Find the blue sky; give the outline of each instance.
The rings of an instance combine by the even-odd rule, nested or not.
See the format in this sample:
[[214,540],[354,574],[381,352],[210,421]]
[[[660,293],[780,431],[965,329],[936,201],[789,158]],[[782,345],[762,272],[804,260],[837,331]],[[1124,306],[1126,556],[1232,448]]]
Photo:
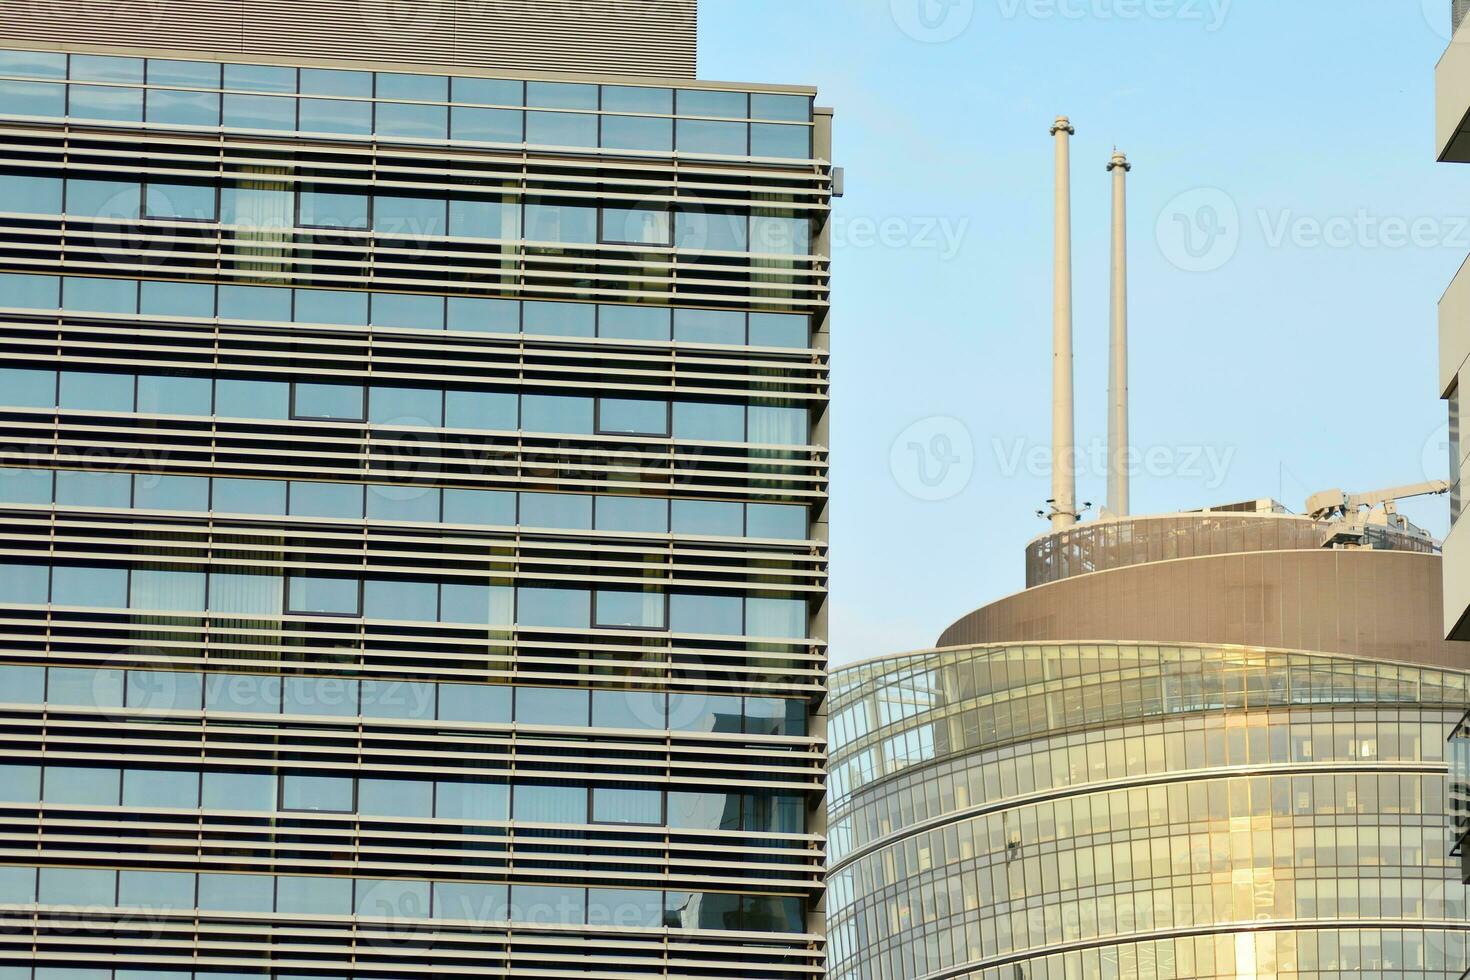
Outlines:
[[[953,618],[1023,586],[1023,546],[1046,526],[1034,513],[1051,493],[1043,453],[1050,442],[1051,119],[1072,116],[1078,443],[1097,447],[1106,436],[1109,180],[1104,168],[1115,143],[1129,154],[1133,445],[1148,454],[1133,484],[1134,513],[1152,513],[1273,495],[1299,511],[1306,494],[1335,486],[1361,491],[1444,476],[1444,404],[1436,399],[1436,301],[1470,249],[1470,168],[1434,163],[1433,68],[1445,45],[1451,0],[700,0],[702,78],[815,84],[837,113],[835,161],[847,170],[847,194],[837,205],[834,291],[833,662],[929,646]],[[1427,498],[1403,509],[1439,535],[1448,528],[1445,498]],[[1105,477],[1084,461],[1078,498],[1102,503]]]

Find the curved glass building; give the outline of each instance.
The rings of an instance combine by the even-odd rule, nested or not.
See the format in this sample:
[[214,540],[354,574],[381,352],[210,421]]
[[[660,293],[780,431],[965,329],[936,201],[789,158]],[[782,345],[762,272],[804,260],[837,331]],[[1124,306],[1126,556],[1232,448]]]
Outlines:
[[1290,977],[1459,978],[1466,969],[1466,890],[1447,856],[1445,739],[1465,705],[1467,676],[1438,632],[1440,559],[1414,538],[1379,528],[1353,548],[1329,548],[1340,528],[1276,513],[1194,514],[1103,522],[1040,538],[1027,553],[1032,588],[972,613],[947,630],[936,650],[872,660],[834,673],[831,711],[829,975],[837,980]]

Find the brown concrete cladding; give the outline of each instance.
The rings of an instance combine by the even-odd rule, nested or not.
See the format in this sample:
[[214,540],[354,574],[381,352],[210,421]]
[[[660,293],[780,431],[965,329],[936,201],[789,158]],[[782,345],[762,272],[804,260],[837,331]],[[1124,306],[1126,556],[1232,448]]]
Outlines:
[[1033,588],[977,610],[952,625],[939,639],[939,647],[1020,642],[1081,641],[1130,641],[1241,645],[1337,653],[1412,663],[1464,668],[1464,646],[1446,641],[1439,632],[1441,601],[1441,558],[1436,555],[1370,550],[1320,550],[1232,554],[1158,562],[1092,573]]
[[696,0],[3,0],[0,4],[0,38],[66,45],[87,44],[169,49],[204,54],[367,61],[411,65],[443,65],[530,72],[558,72],[693,79],[696,71]]

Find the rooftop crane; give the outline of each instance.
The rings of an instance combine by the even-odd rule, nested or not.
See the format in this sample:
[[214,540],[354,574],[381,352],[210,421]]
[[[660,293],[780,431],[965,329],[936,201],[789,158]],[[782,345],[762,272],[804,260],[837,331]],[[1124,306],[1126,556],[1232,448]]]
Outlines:
[[1309,497],[1306,503],[1307,515],[1315,520],[1336,522],[1322,546],[1326,547],[1361,546],[1368,543],[1368,526],[1373,525],[1428,542],[1427,547],[1433,547],[1433,536],[1398,514],[1397,501],[1416,497],[1445,494],[1451,490],[1451,484],[1443,479],[1350,495],[1339,489],[1320,492]]

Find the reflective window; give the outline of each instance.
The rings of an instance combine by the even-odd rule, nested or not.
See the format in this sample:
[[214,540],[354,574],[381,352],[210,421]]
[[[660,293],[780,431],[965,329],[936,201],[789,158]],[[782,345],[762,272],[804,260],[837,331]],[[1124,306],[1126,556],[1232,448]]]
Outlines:
[[53,499],[53,480],[52,471],[44,469],[30,469],[11,467],[0,467],[0,502],[15,504],[28,504],[49,505]]
[[591,592],[586,590],[527,587],[519,587],[517,591],[517,607],[516,620],[519,625],[530,627],[583,629],[590,627],[591,613]]
[[6,703],[25,704],[40,704],[45,701],[46,669],[40,666],[0,665],[0,699]]
[[424,881],[358,879],[356,883],[355,911],[357,915],[386,919],[395,926],[404,920],[428,918],[430,913],[430,882]]
[[602,209],[602,241],[610,243],[665,246],[672,244],[672,221],[670,213],[666,210],[654,208],[639,208],[607,207]]
[[[36,899],[36,889],[37,869],[24,867],[0,867],[0,903],[21,905],[34,903]],[[4,969],[12,972],[0,972],[0,978],[7,980],[30,980],[31,973],[29,967],[12,967]]]
[[347,135],[369,135],[372,131],[372,104],[367,102],[302,98],[298,105],[298,128],[301,132],[332,133]]
[[74,178],[66,181],[65,211],[70,215],[114,221],[135,221],[141,216],[142,183]]
[[593,822],[638,825],[660,825],[663,821],[663,793],[659,790],[593,787],[591,801]]
[[587,495],[571,494],[523,493],[520,497],[520,508],[519,523],[526,527],[587,530],[593,527],[593,498]]
[[210,480],[204,477],[186,477],[155,474],[135,474],[133,480],[133,506],[143,509],[194,512],[204,512],[210,510]]
[[285,481],[227,478],[217,478],[212,483],[212,510],[223,513],[267,515],[284,515],[286,511],[287,485]]
[[669,611],[669,627],[673,632],[712,635],[741,635],[744,631],[742,602],[740,597],[675,593],[670,596]]
[[812,155],[812,129],[804,125],[792,125],[752,123],[750,136],[752,156],[791,159],[809,159]]
[[148,315],[207,318],[215,316],[215,291],[212,285],[200,283],[145,281],[141,285],[140,313]]
[[56,605],[101,608],[127,608],[127,570],[122,568],[89,568],[58,565],[52,570],[52,603]]
[[808,517],[807,508],[796,505],[747,504],[747,536],[754,538],[789,540],[805,540],[808,535]]
[[378,234],[388,236],[445,236],[447,227],[447,201],[443,198],[437,198],[379,195],[374,198],[372,228]]
[[[471,200],[453,200],[449,202],[448,234],[453,237],[514,241],[521,238],[521,209],[517,202],[492,198],[483,198]],[[495,329],[488,332],[516,332],[514,327],[508,331]],[[493,301],[508,306],[511,301]]]
[[592,398],[577,396],[526,394],[521,399],[522,420],[521,427],[524,431],[572,434],[593,434],[594,402]]
[[218,289],[218,304],[219,316],[224,319],[270,322],[290,322],[292,318],[292,290],[281,287],[256,287],[220,285]]
[[526,133],[525,142],[532,145],[557,146],[597,146],[598,116],[590,114],[565,112],[533,111],[526,112]]
[[211,673],[206,676],[204,687],[204,707],[206,711],[259,714],[279,714],[281,710],[282,679],[273,675]]
[[282,589],[281,578],[277,575],[210,572],[209,582],[208,608],[215,612],[267,615],[279,615],[282,610]]
[[[39,876],[38,901],[44,905],[112,906],[116,904],[116,872],[109,870],[66,868],[41,868]],[[85,971],[100,974],[105,980],[109,971]]]
[[590,206],[533,202],[526,203],[524,211],[525,238],[533,241],[596,244],[598,240],[598,208]]
[[440,518],[440,491],[436,488],[412,486],[369,486],[367,490],[367,517],[372,520],[398,522],[438,522]]
[[403,329],[442,330],[445,325],[445,299],[440,297],[401,294],[375,293],[372,298],[371,324],[375,326]]
[[666,625],[666,598],[663,592],[640,591],[597,590],[596,595],[596,625],[600,627],[649,629],[663,629]]
[[212,414],[213,387],[210,378],[178,376],[139,375],[137,379],[137,411],[150,414],[194,416],[208,416]]
[[681,152],[737,156],[747,155],[748,128],[746,123],[720,122],[704,120],[679,119],[676,128],[676,147]]
[[0,395],[4,400],[5,404],[18,407],[54,407],[57,403],[57,375],[55,371],[15,368],[0,368]]
[[511,920],[518,922],[553,925],[560,924],[583,924],[586,917],[586,888],[516,885],[511,888]]
[[304,227],[342,228],[366,230],[369,226],[369,197],[364,194],[326,190],[307,187],[298,191],[298,222]]
[[146,117],[148,122],[170,125],[205,127],[219,127],[221,120],[221,96],[216,92],[191,92],[151,89],[146,93]]
[[293,418],[302,419],[365,421],[365,391],[362,386],[352,385],[298,382],[293,385]]
[[28,51],[21,50],[0,50],[0,75],[11,75],[38,78],[65,79],[67,75],[67,55],[62,52]]
[[345,70],[301,68],[299,78],[299,90],[301,94],[308,95],[342,96],[352,98],[371,98],[373,94],[373,74],[369,72]]
[[524,139],[524,113],[519,110],[498,109],[457,106],[451,110],[451,137],[456,140],[499,143],[521,143]]
[[677,108],[680,115],[693,116],[705,116],[738,119],[745,119],[749,114],[749,105],[747,93],[737,92],[681,89],[677,92],[678,98]]
[[244,95],[228,94],[223,97],[222,120],[224,126],[230,128],[289,132],[297,129],[297,99],[265,95]]
[[276,911],[285,914],[312,915],[348,915],[352,914],[353,878],[280,876],[276,880]]
[[124,691],[123,671],[97,668],[63,668],[53,667],[48,669],[47,686],[47,700],[53,704],[86,707],[119,707],[123,705]]
[[60,375],[60,406],[64,409],[88,411],[131,412],[134,407],[134,389],[135,381],[133,375],[64,371]]
[[507,784],[472,780],[468,781],[440,781],[435,784],[435,814],[436,818],[478,821],[503,821],[509,817],[509,788]]
[[785,255],[805,255],[811,253],[811,222],[808,218],[757,214],[750,217],[751,252]]
[[439,705],[438,716],[440,720],[480,723],[509,723],[512,719],[512,688],[499,685],[442,684],[439,687]]
[[31,116],[60,118],[66,114],[66,85],[25,81],[7,81],[0,81],[0,113],[9,116]]
[[507,885],[453,882],[434,882],[433,887],[433,912],[435,918],[471,922],[499,922],[509,920],[509,894]]
[[711,830],[740,830],[740,797],[734,794],[670,791],[667,795],[667,826],[676,829]]
[[434,684],[393,680],[362,680],[361,685],[361,713],[366,717],[426,720],[435,717],[436,689]]
[[364,816],[428,818],[433,816],[434,784],[428,781],[363,778],[358,781],[358,812]]
[[221,65],[211,62],[158,59],[148,59],[146,73],[148,85],[185,87],[186,88],[219,88],[221,83]]
[[797,122],[810,122],[812,114],[812,99],[808,96],[761,93],[752,93],[750,97],[751,103],[751,118],[758,119]]
[[57,276],[0,273],[0,305],[30,309],[51,310],[59,308],[61,279]]
[[[295,222],[295,194],[284,185],[257,182],[248,184],[224,186],[220,193],[220,222],[246,230],[271,230],[292,228]],[[247,287],[221,286],[221,315],[241,319],[256,319],[274,321],[290,321],[290,291],[281,287]],[[236,296],[253,299],[263,306],[272,299],[279,303],[284,293],[284,307],[268,311],[263,309],[258,313],[245,312],[223,313],[225,290],[233,290]]]
[[68,93],[68,113],[69,117],[102,121],[141,122],[143,118],[143,89],[96,85],[70,85]]
[[297,72],[295,68],[255,65],[232,65],[226,64],[223,71],[223,88],[236,90],[283,93],[295,93],[297,89]]
[[281,794],[281,810],[349,813],[354,811],[354,780],[350,777],[307,775],[286,775],[282,777]]
[[445,393],[445,424],[447,428],[515,431],[519,426],[519,400],[514,393],[485,391],[462,391],[450,390]]
[[[750,250],[749,223],[745,214],[715,210],[680,210],[675,215],[674,244],[681,249],[699,252],[746,252]],[[739,318],[741,322],[741,339],[736,341],[715,341],[744,343],[743,315],[726,313],[725,318]]]
[[120,798],[120,771],[116,769],[90,768],[47,765],[44,772],[43,799],[46,803],[76,805],[118,806]]
[[443,519],[445,523],[454,524],[508,526],[516,524],[516,495],[510,492],[452,489],[445,489],[443,497]]
[[810,342],[810,319],[804,315],[754,313],[750,315],[749,334],[751,346],[791,348],[806,348]]
[[435,583],[405,580],[388,580],[368,579],[363,584],[364,616],[374,619],[406,621],[431,622],[438,620],[438,587]]
[[381,102],[376,107],[376,120],[375,131],[378,135],[396,138],[421,139],[442,141],[448,138],[448,109],[443,106],[422,105]]
[[289,501],[289,514],[296,516],[348,519],[359,519],[363,517],[364,499],[364,490],[361,484],[331,483],[321,483],[294,481],[290,484]]
[[746,600],[746,634],[754,636],[785,638],[803,638],[807,636],[808,620],[807,603],[803,600],[752,597]]
[[585,787],[532,783],[516,783],[512,800],[512,818],[518,821],[548,824],[581,824],[587,821],[588,792]]
[[361,614],[360,599],[360,582],[356,579],[320,576],[292,576],[289,583],[289,611],[297,613],[357,616]]
[[5,764],[0,766],[0,802],[38,802],[41,798],[41,768],[37,766]]
[[63,284],[64,306],[69,310],[88,312],[135,314],[138,308],[138,284],[134,280],[66,277]]
[[353,717],[359,714],[359,686],[357,680],[329,677],[292,677],[285,679],[282,688],[282,711],[287,714],[310,715],[338,717]]
[[56,503],[68,506],[126,508],[131,505],[131,474],[102,471],[77,471],[61,470],[56,473]]
[[512,625],[514,617],[514,589],[509,586],[488,586],[447,583],[440,588],[440,621],[450,623],[501,626]]
[[515,691],[515,715],[519,723],[528,724],[582,726],[589,723],[590,713],[590,692],[584,689],[517,687]]
[[578,109],[595,110],[599,108],[599,87],[591,84],[531,81],[526,84],[525,99],[526,105],[535,107],[561,109]]
[[173,571],[139,568],[132,571],[130,578],[130,607],[136,609],[167,611],[201,611],[205,609],[206,577],[205,572]]
[[806,736],[807,704],[799,700],[775,698],[746,698],[744,703],[745,731],[751,734],[774,736]]
[[524,104],[524,83],[518,80],[472,77],[455,77],[452,81],[452,98],[454,102],[509,106],[518,106]]
[[714,501],[686,500],[674,500],[671,509],[672,531],[677,534],[738,537],[744,534],[743,510],[739,504]]
[[[202,777],[202,805],[204,809],[227,811],[254,812],[267,812],[276,810],[276,793],[277,779],[273,774],[264,773],[214,772],[206,770]],[[201,875],[201,900],[204,896],[204,878],[216,876]],[[217,876],[234,880],[234,876]],[[201,904],[201,908],[218,907]]]
[[451,297],[448,301],[447,316],[448,330],[484,333],[518,333],[520,329],[520,304],[514,301],[489,299]]
[[35,176],[12,173],[0,173],[0,209],[17,213],[55,215],[63,213],[62,203],[63,183],[60,178]]
[[215,381],[215,415],[222,418],[240,418],[286,420],[290,417],[291,385],[287,382],[265,381],[221,378]]
[[652,307],[605,305],[598,308],[598,335],[605,338],[659,341],[668,341],[671,336],[671,316],[669,310]]
[[593,691],[592,696],[592,726],[602,728],[645,730],[663,730],[667,724],[667,696],[660,692],[632,691]]
[[763,405],[750,405],[748,412],[748,438],[751,443],[774,445],[803,445],[807,443],[809,416],[807,408]]
[[[119,872],[117,904],[121,907],[178,910],[193,910],[195,906],[195,875],[191,873],[134,871],[124,870]],[[118,971],[118,980],[126,973],[140,974],[152,980],[161,976],[166,979],[180,974],[133,971]],[[191,975],[186,972],[181,975],[187,980]]]
[[595,526],[599,530],[639,533],[666,533],[669,528],[669,501],[658,498],[644,498],[629,496],[601,496],[596,499],[596,515]]
[[47,566],[10,563],[0,563],[0,602],[15,604],[44,605],[48,602],[49,588],[49,571]]
[[596,331],[596,308],[591,305],[555,302],[530,301],[523,304],[524,326],[525,333],[555,336],[593,337]]
[[200,873],[198,877],[198,909],[210,911],[271,912],[274,907],[275,878],[267,875]]
[[375,424],[409,427],[442,428],[445,396],[442,391],[392,387],[375,387],[370,390],[369,405],[369,421]]
[[672,115],[674,110],[673,91],[669,89],[635,86],[604,85],[602,89],[602,109],[607,112],[642,113],[656,115]]
[[744,406],[717,403],[685,402],[675,402],[673,406],[673,434],[675,438],[704,441],[743,442],[745,438],[746,414]]
[[295,320],[300,323],[366,326],[369,318],[369,294],[359,291],[308,289],[297,289],[295,293]]
[[[130,807],[182,809],[197,809],[200,804],[200,776],[199,772],[162,770],[128,769],[123,772],[122,785],[122,805]],[[193,907],[192,899],[187,906]]]
[[127,673],[126,692],[126,705],[131,708],[145,710],[180,710],[201,711],[203,691],[203,674],[182,671],[148,671],[132,670]]
[[69,76],[72,80],[106,82],[117,82],[142,85],[145,80],[145,62],[138,58],[73,54],[71,60]]

